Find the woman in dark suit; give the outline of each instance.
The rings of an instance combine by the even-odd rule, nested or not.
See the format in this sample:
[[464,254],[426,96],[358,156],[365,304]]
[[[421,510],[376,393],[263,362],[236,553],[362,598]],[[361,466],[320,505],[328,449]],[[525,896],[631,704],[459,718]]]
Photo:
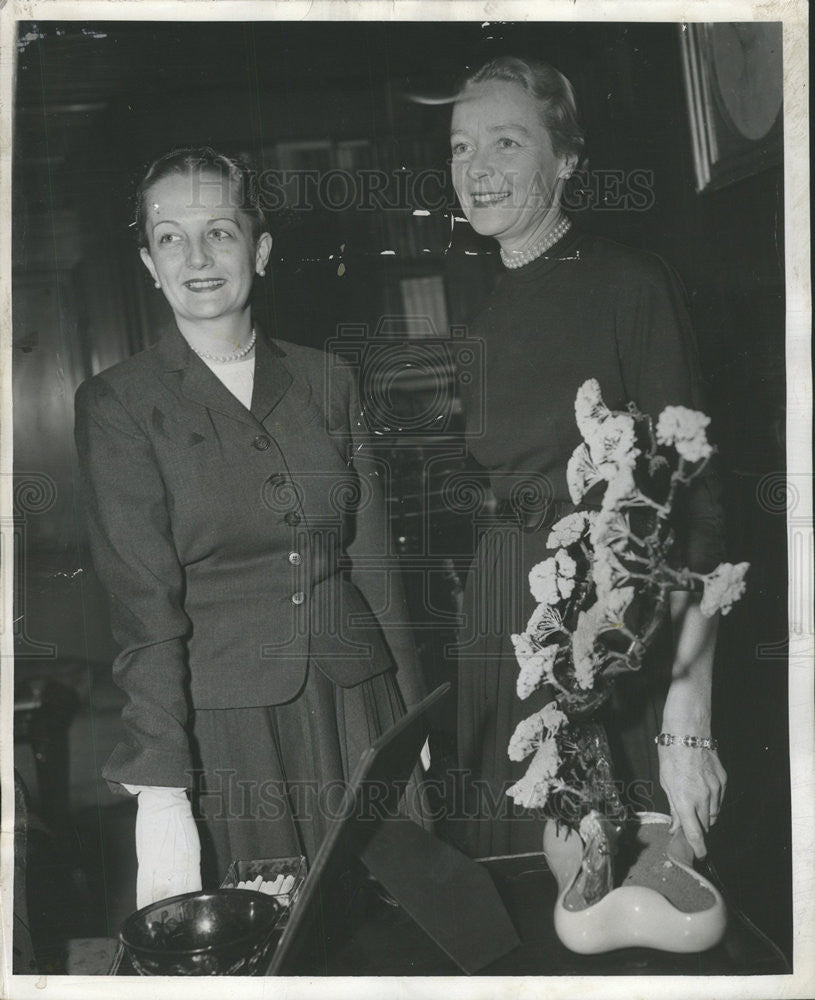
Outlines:
[[[112,671],[129,699],[123,713],[125,734],[102,770],[107,780],[139,796],[136,831],[139,905],[200,886],[200,847],[218,881],[232,858],[265,858],[304,853],[312,860],[332,814],[331,790],[348,778],[361,752],[421,695],[418,668],[408,631],[397,628],[405,612],[397,571],[389,562],[389,531],[382,497],[387,473],[367,450],[354,379],[347,367],[329,365],[321,352],[268,337],[252,320],[250,296],[255,278],[263,275],[272,248],[250,171],[211,149],[183,149],[163,157],[151,166],[137,194],[137,222],[142,260],[172,308],[175,321],[155,346],[87,380],[76,394],[76,434],[94,564],[110,596],[114,634],[121,649]],[[201,845],[186,792],[194,786],[203,818]]]
[[[518,666],[509,635],[522,632],[537,603],[529,592],[529,569],[552,554],[545,544],[552,524],[573,509],[567,482],[567,464],[580,439],[574,412],[576,391],[588,378],[598,379],[607,406],[623,410],[630,400],[655,418],[667,404],[704,409],[695,344],[679,281],[661,259],[578,231],[561,207],[563,188],[581,158],[584,142],[571,84],[554,68],[536,60],[502,56],[471,72],[456,98],[451,123],[452,178],[461,206],[475,231],[497,239],[505,272],[470,332],[484,344],[487,378],[470,382],[464,399],[471,434],[470,452],[487,472],[505,522],[483,534],[467,584],[468,624],[459,649],[459,753],[462,766],[470,772],[476,794],[466,838],[469,851],[478,856],[540,850],[542,828],[533,815],[512,814],[506,792],[527,767],[508,758],[507,748],[516,725],[553,697],[545,688],[535,694],[540,703],[521,702],[516,693]],[[681,825],[697,856],[705,853],[704,836],[718,814],[727,779],[714,747],[655,746],[658,733],[711,738],[711,681],[717,619],[702,616],[698,600],[687,593],[671,594],[672,623],[642,674],[618,679],[606,719],[616,774],[628,806],[671,813],[675,827]],[[715,476],[705,474],[694,483],[681,530],[681,558],[693,571],[710,572],[722,558],[722,517]]]

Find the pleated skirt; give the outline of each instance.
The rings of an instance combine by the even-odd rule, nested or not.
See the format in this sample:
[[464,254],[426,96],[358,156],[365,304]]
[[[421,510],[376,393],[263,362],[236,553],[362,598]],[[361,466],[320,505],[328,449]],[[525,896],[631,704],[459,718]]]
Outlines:
[[[523,631],[537,604],[529,591],[528,576],[531,567],[552,554],[545,546],[549,531],[525,532],[511,521],[485,530],[466,581],[464,602],[465,624],[458,641],[458,750],[463,809],[458,811],[456,839],[471,857],[487,857],[541,851],[544,816],[517,807],[506,791],[524,775],[530,761],[511,761],[506,751],[517,724],[544,706],[554,694],[545,687],[523,701],[517,696],[516,685],[519,669],[510,636]],[[616,782],[624,803],[632,810],[668,811],[667,799],[660,785],[657,752],[653,739],[659,732],[670,667],[670,629],[663,628],[640,672],[617,680],[611,701],[597,719],[604,724],[611,748]]]
[[[310,866],[333,820],[338,816],[345,788],[363,752],[406,712],[394,672],[389,670],[348,689],[334,684],[320,669],[310,664],[304,688],[293,701],[273,706],[195,711],[193,723],[193,747],[196,770],[194,804],[201,838],[203,886],[210,889],[221,882],[232,859],[253,860],[304,855]],[[406,791],[405,812],[421,820],[420,793],[416,775]]]

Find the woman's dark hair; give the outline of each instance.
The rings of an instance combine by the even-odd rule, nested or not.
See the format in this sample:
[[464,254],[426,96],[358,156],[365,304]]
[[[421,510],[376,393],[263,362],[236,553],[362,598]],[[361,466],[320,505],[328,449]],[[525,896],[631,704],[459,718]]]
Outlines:
[[501,55],[492,58],[464,76],[458,91],[460,97],[469,85],[494,80],[518,83],[540,103],[542,123],[549,133],[554,153],[558,156],[575,155],[579,163],[585,147],[585,132],[580,120],[574,88],[568,79],[554,67],[539,59],[506,55]]
[[236,158],[232,158],[209,147],[184,147],[166,153],[151,164],[137,188],[135,202],[135,223],[137,240],[140,247],[148,247],[145,196],[150,187],[159,181],[174,174],[189,175],[196,173],[210,173],[229,180],[231,189],[236,197],[236,206],[247,215],[251,222],[253,238],[257,239],[266,228],[266,222],[261,204],[257,176],[248,164]]

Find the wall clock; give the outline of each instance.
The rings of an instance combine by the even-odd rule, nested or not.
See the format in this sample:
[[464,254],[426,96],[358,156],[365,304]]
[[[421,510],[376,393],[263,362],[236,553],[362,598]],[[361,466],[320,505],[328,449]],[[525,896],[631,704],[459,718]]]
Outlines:
[[713,24],[681,25],[681,44],[698,191],[718,188],[780,163],[782,155],[783,91],[782,28],[781,22],[761,22],[739,23],[722,22]]

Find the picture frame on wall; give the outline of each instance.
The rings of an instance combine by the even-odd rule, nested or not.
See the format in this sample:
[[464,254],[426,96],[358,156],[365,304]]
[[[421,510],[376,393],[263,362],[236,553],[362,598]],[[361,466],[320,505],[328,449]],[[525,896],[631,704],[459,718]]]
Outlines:
[[700,193],[721,188],[782,163],[783,101],[782,22],[720,22],[679,25],[680,39],[697,189]]

